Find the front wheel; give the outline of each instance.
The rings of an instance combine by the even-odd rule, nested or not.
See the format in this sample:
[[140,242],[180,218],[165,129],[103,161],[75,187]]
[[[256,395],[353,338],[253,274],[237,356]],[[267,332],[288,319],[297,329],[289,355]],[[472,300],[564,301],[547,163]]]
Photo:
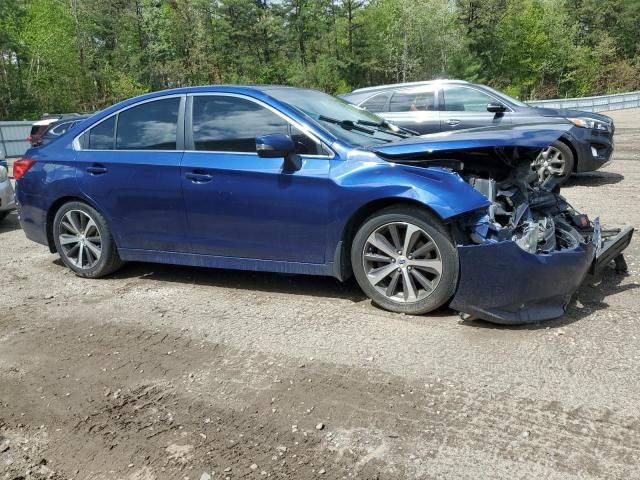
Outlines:
[[122,265],[110,230],[103,216],[93,208],[83,202],[71,202],[62,206],[55,215],[53,227],[53,236],[56,248],[64,264],[71,269],[79,276],[89,278],[96,278],[104,276],[116,270]]
[[575,163],[575,159],[572,151],[567,144],[561,141],[557,140],[553,144],[542,151],[536,160],[532,163],[532,169],[535,170],[538,176],[538,180],[541,184],[549,176],[558,176],[561,184],[565,183],[569,178],[573,172]]
[[361,288],[374,303],[389,311],[411,314],[423,314],[436,309],[448,301],[455,292],[459,271],[458,253],[455,247],[444,227],[439,220],[429,213],[417,208],[400,208],[394,207],[377,213],[364,222],[356,234],[352,245],[351,258],[354,275]]

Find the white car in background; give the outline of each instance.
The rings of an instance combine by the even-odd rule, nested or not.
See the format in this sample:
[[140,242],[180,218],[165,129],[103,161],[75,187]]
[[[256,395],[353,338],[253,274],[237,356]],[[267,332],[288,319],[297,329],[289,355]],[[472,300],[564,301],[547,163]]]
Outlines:
[[6,161],[4,152],[0,148],[0,222],[15,208],[14,190],[8,174],[8,165]]

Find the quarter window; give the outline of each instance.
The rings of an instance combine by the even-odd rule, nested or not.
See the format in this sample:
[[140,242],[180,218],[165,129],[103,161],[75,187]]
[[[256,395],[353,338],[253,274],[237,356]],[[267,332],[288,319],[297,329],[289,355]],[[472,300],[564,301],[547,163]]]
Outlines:
[[383,112],[389,98],[391,94],[388,92],[385,93],[377,94],[363,102],[360,106],[361,107],[368,111],[375,113]]
[[435,96],[433,91],[421,92],[396,92],[390,100],[389,109],[390,112],[406,112],[429,111],[433,111],[435,108]]
[[175,150],[176,146],[178,117],[180,105],[180,97],[173,97],[149,102],[130,108],[119,113],[115,148],[121,150]]
[[475,89],[463,87],[446,87],[443,89],[444,101],[444,111],[451,111],[482,112],[487,112],[487,104],[494,101],[491,97]]
[[278,133],[291,136],[297,147],[296,153],[314,155],[323,154],[321,146],[298,129],[289,125],[283,118],[264,107],[252,101],[236,97],[226,96],[194,96],[192,117],[194,150],[209,151],[237,152],[256,153],[256,137],[264,135]]
[[114,137],[116,117],[112,116],[91,129],[88,136],[88,148],[96,150],[109,150],[113,149],[114,143]]

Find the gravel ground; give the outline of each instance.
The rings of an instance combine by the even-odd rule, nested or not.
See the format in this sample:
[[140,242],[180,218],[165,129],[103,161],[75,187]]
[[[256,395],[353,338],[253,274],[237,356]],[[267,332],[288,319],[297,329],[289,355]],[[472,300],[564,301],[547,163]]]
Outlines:
[[[181,479],[264,478],[495,479],[544,478],[549,479],[640,478],[640,325],[638,321],[639,245],[637,237],[627,251],[630,273],[624,277],[611,271],[584,284],[564,318],[529,327],[505,328],[481,322],[463,322],[447,308],[424,317],[394,315],[373,307],[353,282],[343,285],[331,279],[131,263],[107,280],[84,280],[73,276],[47,249],[26,240],[13,214],[0,228],[0,479]],[[576,208],[603,219],[607,225],[640,225],[640,111],[612,112],[617,124],[615,162],[601,171],[572,178],[564,192]]]

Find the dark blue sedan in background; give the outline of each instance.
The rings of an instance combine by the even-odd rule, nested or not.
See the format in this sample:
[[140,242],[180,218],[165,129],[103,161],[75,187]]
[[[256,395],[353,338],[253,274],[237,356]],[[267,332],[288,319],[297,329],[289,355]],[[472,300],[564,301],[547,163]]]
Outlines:
[[265,87],[213,86],[168,90],[130,99],[99,112],[45,146],[31,149],[14,166],[20,222],[28,238],[58,253],[65,265],[82,277],[97,278],[115,271],[126,260],[331,276],[344,280],[353,274],[362,289],[377,305],[392,311],[420,315],[448,303],[463,314],[502,323],[532,322],[560,316],[590,268],[593,272],[620,257],[634,230],[609,231],[572,209],[559,194],[553,176],[541,182],[530,166],[540,153],[574,126],[563,120],[451,132],[421,137],[338,99],[316,91],[274,86]]

